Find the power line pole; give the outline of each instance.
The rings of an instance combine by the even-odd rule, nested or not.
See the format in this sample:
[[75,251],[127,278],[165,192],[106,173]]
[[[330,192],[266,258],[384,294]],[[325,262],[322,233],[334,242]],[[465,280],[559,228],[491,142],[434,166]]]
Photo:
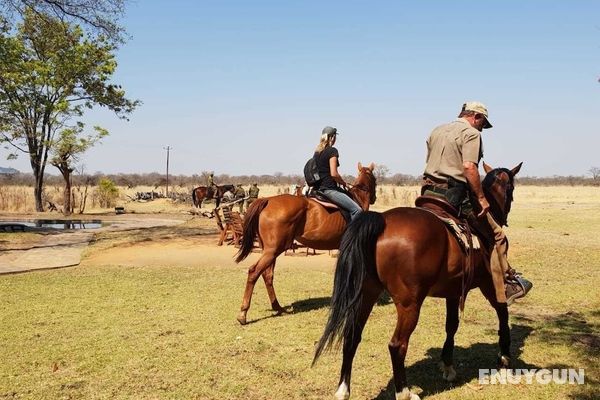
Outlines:
[[170,146],[165,147],[167,148],[163,148],[167,151],[166,166],[166,197],[170,196],[169,195],[169,154],[171,149]]

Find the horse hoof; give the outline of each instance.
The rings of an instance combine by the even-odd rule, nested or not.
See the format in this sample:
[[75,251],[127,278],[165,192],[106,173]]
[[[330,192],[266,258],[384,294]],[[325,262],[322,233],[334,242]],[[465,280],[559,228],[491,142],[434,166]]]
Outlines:
[[395,397],[396,399],[397,400],[420,400],[419,396],[415,394],[410,392],[409,388],[404,388],[401,393],[396,393]]
[[240,313],[236,318],[238,322],[242,325],[246,325],[247,323],[246,317],[245,313]]
[[456,379],[457,375],[453,365],[446,366],[444,362],[440,361],[438,364],[438,366],[442,374],[443,379],[448,382],[452,382]]
[[510,364],[510,357],[509,357],[505,355],[499,355],[498,360],[498,368],[502,369],[503,368],[509,368]]
[[348,386],[344,383],[342,383],[336,392],[334,396],[334,400],[348,400],[350,396],[350,391],[349,393]]

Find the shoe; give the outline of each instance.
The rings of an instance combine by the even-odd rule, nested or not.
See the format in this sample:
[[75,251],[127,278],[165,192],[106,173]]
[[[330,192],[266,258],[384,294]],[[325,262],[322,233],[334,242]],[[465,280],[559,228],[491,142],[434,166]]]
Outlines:
[[531,282],[523,278],[519,275],[513,275],[512,279],[506,281],[506,291],[507,305],[510,306],[516,299],[524,297],[531,289],[534,286]]

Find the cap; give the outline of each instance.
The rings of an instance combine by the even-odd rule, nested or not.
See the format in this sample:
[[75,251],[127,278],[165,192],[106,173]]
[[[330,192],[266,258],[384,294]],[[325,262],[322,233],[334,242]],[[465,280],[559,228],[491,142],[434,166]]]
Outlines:
[[464,111],[470,111],[481,114],[485,117],[486,121],[486,123],[483,128],[484,129],[488,129],[493,127],[489,121],[489,117],[487,107],[482,103],[474,101],[471,102],[467,102],[463,104],[462,109]]
[[336,128],[330,126],[326,126],[322,131],[322,135],[332,135],[339,134]]

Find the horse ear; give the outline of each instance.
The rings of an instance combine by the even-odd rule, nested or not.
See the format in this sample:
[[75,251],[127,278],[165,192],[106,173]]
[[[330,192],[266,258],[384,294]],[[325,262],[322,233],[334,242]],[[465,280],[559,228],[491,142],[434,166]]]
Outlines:
[[361,172],[363,167],[361,162],[358,162],[358,171]]
[[520,163],[515,167],[511,170],[512,176],[515,176],[520,170],[523,163],[522,161],[521,163]]
[[372,172],[375,168],[375,165],[372,161],[369,166],[369,168]]
[[487,174],[488,173],[493,170],[493,167],[492,167],[486,163],[484,161],[483,164],[484,170]]

